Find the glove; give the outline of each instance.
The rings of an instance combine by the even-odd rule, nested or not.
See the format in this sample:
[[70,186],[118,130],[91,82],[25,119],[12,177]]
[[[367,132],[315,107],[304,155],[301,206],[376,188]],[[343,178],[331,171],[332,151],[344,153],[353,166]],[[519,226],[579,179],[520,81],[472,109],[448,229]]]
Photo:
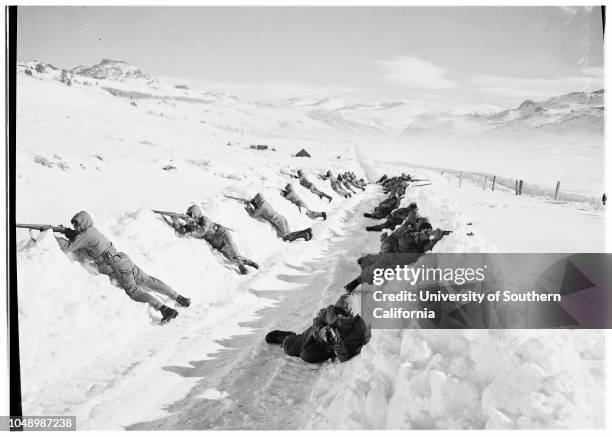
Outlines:
[[322,341],[327,344],[332,346],[337,342],[338,336],[337,332],[336,331],[333,327],[329,326],[325,326],[320,330],[319,335]]
[[74,230],[70,228],[64,228],[63,234],[70,240],[72,240],[77,236],[77,232]]

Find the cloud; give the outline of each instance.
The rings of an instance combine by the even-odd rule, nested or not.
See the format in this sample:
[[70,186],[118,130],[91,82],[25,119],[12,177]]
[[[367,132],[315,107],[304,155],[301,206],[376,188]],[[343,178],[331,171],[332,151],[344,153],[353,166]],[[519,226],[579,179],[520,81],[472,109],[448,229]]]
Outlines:
[[409,88],[432,89],[444,89],[455,88],[460,85],[456,82],[447,78],[448,72],[444,69],[433,64],[432,62],[415,57],[407,56],[396,56],[389,60],[384,60],[375,62],[383,72],[382,79],[394,84]]
[[583,76],[575,76],[552,79],[521,78],[495,75],[490,75],[482,74],[474,76],[468,79],[468,83],[476,89],[480,91],[512,97],[535,98],[545,98],[577,91],[593,91],[604,87],[603,73],[603,69],[598,67],[592,67],[585,70]]

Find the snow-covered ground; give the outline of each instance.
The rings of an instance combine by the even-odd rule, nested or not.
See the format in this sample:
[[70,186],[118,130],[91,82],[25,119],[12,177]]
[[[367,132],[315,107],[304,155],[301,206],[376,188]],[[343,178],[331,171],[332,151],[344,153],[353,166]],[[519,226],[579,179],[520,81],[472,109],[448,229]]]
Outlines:
[[[17,136],[17,222],[67,224],[74,212],[89,210],[97,227],[142,268],[194,300],[170,325],[158,326],[159,315],[129,298],[107,280],[66,257],[48,232],[32,244],[27,232],[19,230],[18,265],[19,312],[24,414],[75,414],[79,429],[148,428],[362,428],[603,427],[603,334],[598,331],[376,331],[361,355],[344,364],[307,365],[262,342],[268,329],[305,329],[317,309],[335,300],[345,284],[358,273],[357,256],[378,248],[378,235],[365,232],[363,214],[384,197],[375,184],[350,199],[339,198],[316,173],[351,170],[371,180],[404,171],[433,180],[430,186],[409,189],[404,202],[415,201],[436,226],[455,231],[435,248],[440,252],[598,252],[604,250],[604,212],[585,203],[555,202],[514,194],[508,190],[486,191],[467,180],[459,187],[457,177],[412,165],[417,162],[444,167],[447,163],[419,152],[388,154],[390,126],[398,124],[397,110],[388,125],[370,121],[371,106],[358,116],[330,110],[331,101],[318,103],[326,108],[314,114],[302,105],[258,105],[221,93],[210,93],[193,100],[195,92],[157,84],[104,80],[64,85],[50,76],[18,74]],[[206,216],[233,229],[233,237],[243,254],[261,264],[261,270],[242,277],[203,241],[177,237],[150,209],[182,211],[192,203],[200,203]],[[222,195],[251,196],[261,192],[296,230],[312,226],[315,237],[309,242],[282,243],[268,225],[251,219],[240,204]],[[291,180],[280,172],[303,168],[320,188],[335,197],[329,204],[293,183],[311,209],[328,211],[328,221],[313,222],[280,196],[278,190]],[[250,150],[250,144],[268,144],[269,151]],[[303,147],[313,158],[293,157]],[[122,96],[103,87],[138,93]]]

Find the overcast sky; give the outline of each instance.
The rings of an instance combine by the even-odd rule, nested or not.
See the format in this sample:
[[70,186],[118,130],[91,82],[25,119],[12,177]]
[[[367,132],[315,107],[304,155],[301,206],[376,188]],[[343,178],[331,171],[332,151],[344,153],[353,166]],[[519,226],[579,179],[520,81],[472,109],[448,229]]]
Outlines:
[[603,43],[600,8],[538,7],[311,7],[198,7],[155,8],[151,7],[18,7],[18,60],[35,59],[65,68],[96,64],[103,58],[125,60],[156,76],[220,82],[279,83],[336,94],[363,94],[373,97],[466,103],[490,103],[505,106],[519,103],[526,98],[538,99],[567,92],[603,88]]

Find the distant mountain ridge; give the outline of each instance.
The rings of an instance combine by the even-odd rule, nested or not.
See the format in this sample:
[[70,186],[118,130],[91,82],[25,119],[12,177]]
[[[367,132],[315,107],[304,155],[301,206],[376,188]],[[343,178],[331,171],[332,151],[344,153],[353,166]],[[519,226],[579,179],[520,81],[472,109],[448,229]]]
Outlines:
[[488,134],[498,136],[504,134],[524,134],[529,131],[534,134],[543,133],[549,133],[592,136],[603,136],[604,99],[605,91],[601,89],[593,92],[572,92],[537,102],[528,99],[522,102],[518,107],[490,113],[484,113],[474,112],[460,115],[451,111],[432,111],[419,114],[410,120],[401,135],[405,137],[429,135],[438,136],[462,134]]
[[513,109],[504,109],[491,104],[455,105],[439,103],[432,106],[418,101],[386,100],[377,100],[351,96],[342,97],[321,95],[292,97],[279,100],[267,100],[249,101],[215,88],[195,89],[169,79],[162,81],[135,66],[124,61],[105,58],[93,66],[80,66],[67,70],[36,61],[18,62],[18,71],[44,80],[59,80],[65,84],[69,78],[71,84],[97,86],[118,98],[126,99],[134,105],[143,100],[194,104],[213,105],[220,110],[244,114],[245,120],[249,117],[258,117],[264,114],[282,129],[291,129],[309,126],[319,126],[354,135],[400,137],[432,137],[460,135],[487,135],[500,136],[549,134],[603,136],[604,89],[591,92],[573,92],[538,101],[527,99]]

